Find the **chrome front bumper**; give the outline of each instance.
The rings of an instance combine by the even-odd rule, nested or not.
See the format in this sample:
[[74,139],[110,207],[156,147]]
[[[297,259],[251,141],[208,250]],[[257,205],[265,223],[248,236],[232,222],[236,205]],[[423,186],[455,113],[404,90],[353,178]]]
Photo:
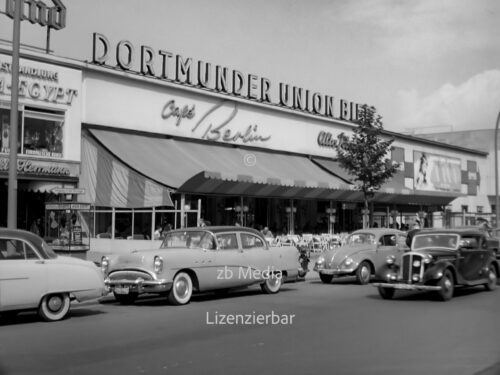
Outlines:
[[379,287],[397,289],[401,290],[420,291],[438,291],[442,289],[440,286],[435,286],[416,284],[394,283],[373,283],[371,284],[375,287]]
[[352,268],[347,269],[343,269],[337,268],[339,269],[323,268],[315,266],[314,271],[321,273],[319,274],[334,275],[338,276],[343,275],[349,275],[354,273],[356,269]]
[[122,279],[112,280],[107,277],[104,281],[106,285],[111,291],[128,289],[128,291],[140,294],[143,293],[161,293],[170,291],[172,287],[172,281],[168,281],[164,279],[156,280],[144,280],[140,278],[134,280]]

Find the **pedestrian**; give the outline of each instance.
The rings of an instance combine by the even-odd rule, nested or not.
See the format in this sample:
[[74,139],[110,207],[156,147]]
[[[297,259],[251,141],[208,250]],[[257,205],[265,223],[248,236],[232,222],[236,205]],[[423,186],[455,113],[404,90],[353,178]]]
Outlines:
[[262,230],[262,235],[263,233],[264,237],[269,238],[273,237],[273,234],[272,233],[267,226]]
[[159,225],[156,225],[156,229],[154,233],[154,239],[157,240],[161,238],[162,233],[162,229],[161,225],[157,224]]
[[41,235],[41,220],[40,218],[36,218],[32,223],[31,228],[30,226],[30,231],[35,234],[39,236]]

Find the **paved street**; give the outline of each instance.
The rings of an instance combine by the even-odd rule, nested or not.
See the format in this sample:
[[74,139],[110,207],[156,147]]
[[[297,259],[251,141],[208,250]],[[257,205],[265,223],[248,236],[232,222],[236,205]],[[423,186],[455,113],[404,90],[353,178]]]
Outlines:
[[[0,320],[0,375],[39,374],[264,374],[277,373],[308,374],[321,371],[332,374],[417,374],[492,375],[500,372],[500,330],[497,323],[500,306],[500,289],[487,293],[481,288],[458,291],[456,297],[447,303],[437,302],[425,294],[402,294],[394,301],[380,300],[375,287],[354,285],[351,280],[339,281],[325,286],[312,272],[305,282],[287,284],[278,295],[263,295],[257,287],[220,296],[209,294],[197,296],[188,306],[175,307],[158,298],[142,298],[135,306],[120,306],[109,296],[97,303],[74,305],[68,319],[54,323],[42,323],[35,314],[23,313],[13,320]],[[273,325],[271,316],[266,324],[214,324],[230,314],[259,315],[277,315],[293,324]]]

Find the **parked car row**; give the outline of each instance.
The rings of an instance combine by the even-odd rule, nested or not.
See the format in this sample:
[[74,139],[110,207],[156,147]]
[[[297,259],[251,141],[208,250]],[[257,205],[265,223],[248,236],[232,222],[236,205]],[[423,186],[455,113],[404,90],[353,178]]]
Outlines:
[[[99,267],[89,261],[56,255],[43,239],[30,232],[0,228],[0,315],[13,315],[22,310],[36,309],[44,321],[62,320],[69,312],[71,300],[81,301],[98,298],[112,292],[117,301],[123,304],[133,303],[143,293],[163,295],[175,306],[189,303],[194,293],[207,291],[226,292],[231,289],[258,284],[264,293],[278,293],[283,283],[300,280],[307,272],[309,259],[294,246],[271,246],[261,233],[251,228],[222,226],[199,228],[188,228],[169,231],[165,236],[160,248],[104,257]],[[489,290],[496,288],[499,266],[495,250],[483,231],[473,228],[449,230],[422,230],[410,234],[395,229],[376,228],[355,231],[348,237],[345,245],[323,252],[317,260],[314,269],[324,283],[330,283],[334,277],[354,276],[361,285],[375,280],[381,298],[392,299],[396,290],[415,290],[434,291],[443,301],[452,298],[455,287],[483,285]]]
[[482,285],[488,290],[492,290],[496,287],[500,270],[497,258],[498,244],[485,231],[478,228],[438,229],[424,229],[407,233],[392,229],[368,229],[355,231],[348,237],[346,245],[326,252],[318,258],[314,268],[324,283],[330,283],[333,277],[350,275],[355,277],[360,284],[366,284],[374,278],[381,282],[371,284],[378,288],[380,296],[385,299],[393,298],[396,290],[425,291],[433,291],[441,300],[446,301],[452,298],[455,288]]

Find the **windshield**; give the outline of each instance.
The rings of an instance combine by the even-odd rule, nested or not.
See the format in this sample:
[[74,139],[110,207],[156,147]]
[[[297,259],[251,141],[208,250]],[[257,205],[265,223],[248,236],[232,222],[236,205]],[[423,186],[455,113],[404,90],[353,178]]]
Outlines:
[[353,233],[347,238],[347,242],[345,242],[349,245],[370,244],[374,244],[376,243],[376,239],[374,234],[368,233]]
[[41,254],[44,259],[52,259],[57,258],[57,255],[53,250],[45,241],[46,240],[42,240],[41,243]]
[[413,250],[432,248],[440,248],[454,250],[458,248],[458,244],[459,236],[458,234],[418,234],[413,238],[412,249]]
[[179,248],[194,249],[198,248],[211,249],[215,249],[215,240],[213,234],[209,232],[205,231],[171,231],[166,234],[160,248],[164,249],[167,248]]

